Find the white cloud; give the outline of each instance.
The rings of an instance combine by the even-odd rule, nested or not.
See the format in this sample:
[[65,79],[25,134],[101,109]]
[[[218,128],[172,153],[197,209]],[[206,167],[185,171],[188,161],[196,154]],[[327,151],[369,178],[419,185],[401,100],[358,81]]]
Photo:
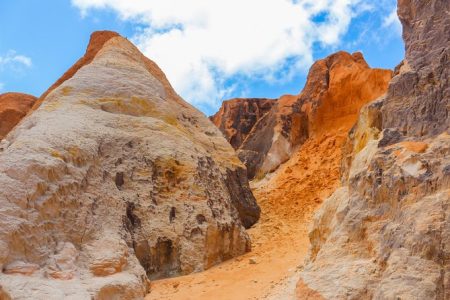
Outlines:
[[[32,66],[32,60],[28,57],[23,55],[17,54],[15,50],[10,50],[5,54],[0,56],[0,75],[5,74],[8,72],[7,76],[10,77],[12,72],[16,75],[21,75],[25,69]],[[0,81],[0,93],[4,89],[5,83]]]
[[383,24],[382,24],[384,28],[393,28],[396,32],[397,34],[401,34],[402,30],[402,27],[399,19],[397,14],[397,10],[395,7],[390,13],[390,14],[383,19]]
[[0,69],[6,68],[10,68],[14,70],[23,67],[31,67],[32,63],[32,59],[26,56],[17,54],[14,50],[9,50],[6,54],[2,56],[0,54]]
[[351,21],[357,14],[373,9],[370,1],[360,0],[189,0],[72,0],[73,4],[85,15],[92,9],[111,9],[117,12],[121,19],[135,22],[143,28],[138,30],[132,39],[145,54],[156,62],[162,68],[177,91],[187,100],[195,105],[217,106],[223,97],[228,97],[234,88],[229,86],[229,80],[236,76],[262,79],[270,82],[287,80],[299,72],[305,72],[312,62],[314,44],[335,47],[339,44],[342,37],[347,31]]

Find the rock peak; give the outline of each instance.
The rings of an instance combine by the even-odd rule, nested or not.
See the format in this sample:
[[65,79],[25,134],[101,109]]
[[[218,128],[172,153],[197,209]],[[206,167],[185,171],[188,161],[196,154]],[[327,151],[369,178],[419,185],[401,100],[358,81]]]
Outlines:
[[88,64],[93,60],[96,55],[108,40],[115,37],[120,36],[118,33],[112,31],[108,31],[96,31],[91,34],[90,40],[85,53],[83,57],[81,58],[68,70],[48,89],[40,96],[38,100],[33,107],[33,110],[40,106],[45,97],[64,82],[69,79],[73,77],[76,72],[82,67]]

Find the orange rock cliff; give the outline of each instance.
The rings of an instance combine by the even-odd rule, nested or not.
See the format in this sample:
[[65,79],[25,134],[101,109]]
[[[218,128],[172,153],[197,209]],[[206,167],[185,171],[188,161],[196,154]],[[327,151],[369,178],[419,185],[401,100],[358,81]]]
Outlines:
[[0,94],[0,140],[2,140],[20,121],[28,112],[37,100],[36,97],[30,95],[18,93],[7,93],[3,94]]
[[[238,155],[247,167],[250,178],[273,171],[282,163],[288,160],[298,146],[302,144],[310,137],[338,129],[347,130],[355,123],[360,108],[365,104],[379,97],[386,91],[388,83],[392,76],[392,72],[388,70],[370,68],[365,61],[361,53],[350,54],[345,52],[338,52],[314,63],[309,72],[306,84],[302,92],[298,96],[288,95],[283,96],[271,103],[272,107],[268,108],[266,99],[257,105],[253,99],[225,102],[217,114],[212,118],[214,122],[238,151]],[[266,107],[266,109],[258,109],[255,117],[251,116],[252,122],[247,121],[249,113],[245,114],[250,101],[254,107]],[[236,144],[237,139],[242,142]],[[243,127],[240,122],[245,123]]]

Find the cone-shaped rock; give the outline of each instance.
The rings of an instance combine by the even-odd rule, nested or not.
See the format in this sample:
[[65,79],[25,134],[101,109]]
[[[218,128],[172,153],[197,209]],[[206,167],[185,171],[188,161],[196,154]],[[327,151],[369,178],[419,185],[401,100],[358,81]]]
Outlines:
[[206,117],[181,99],[174,91],[160,69],[127,40],[111,32],[97,32],[92,35],[86,54],[40,98],[33,111],[0,143],[0,269],[0,292],[15,299],[62,299],[68,297],[79,299],[128,299],[141,298],[148,291],[147,279],[179,275],[202,270],[224,260],[244,253],[250,249],[250,241],[244,229],[259,220],[259,209],[248,186],[246,170],[220,132]]

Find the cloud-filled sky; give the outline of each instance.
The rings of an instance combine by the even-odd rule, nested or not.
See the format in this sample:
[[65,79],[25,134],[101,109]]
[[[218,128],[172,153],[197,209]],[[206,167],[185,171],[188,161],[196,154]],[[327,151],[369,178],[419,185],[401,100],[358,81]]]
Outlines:
[[159,64],[179,94],[207,114],[215,112],[223,99],[235,97],[276,97],[286,93],[298,93],[302,88],[309,68],[313,61],[339,50],[362,51],[371,66],[376,67],[393,68],[403,58],[403,44],[401,38],[401,27],[397,18],[395,0],[243,0],[45,0],[37,1],[15,0],[0,2],[0,92],[8,90],[21,91],[39,95],[83,54],[91,31],[102,29],[114,30],[129,38],[150,58]]

